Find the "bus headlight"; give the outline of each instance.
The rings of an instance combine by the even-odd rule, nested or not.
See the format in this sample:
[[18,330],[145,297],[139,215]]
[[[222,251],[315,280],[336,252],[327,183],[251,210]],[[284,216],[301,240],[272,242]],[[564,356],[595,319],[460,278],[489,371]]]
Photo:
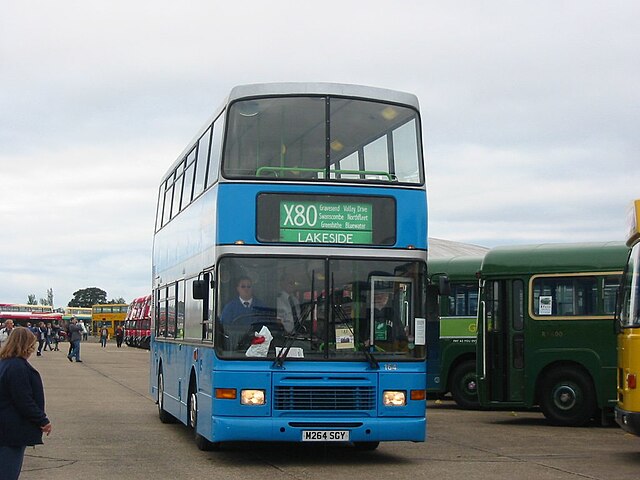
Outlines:
[[264,405],[266,400],[265,390],[246,389],[241,391],[241,405]]
[[406,392],[402,391],[383,391],[383,406],[389,406],[393,407],[398,406],[406,406]]

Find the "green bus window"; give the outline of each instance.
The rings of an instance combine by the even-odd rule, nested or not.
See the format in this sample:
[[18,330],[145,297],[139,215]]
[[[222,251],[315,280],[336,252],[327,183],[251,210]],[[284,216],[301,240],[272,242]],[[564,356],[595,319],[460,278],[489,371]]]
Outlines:
[[578,276],[574,277],[543,277],[535,278],[533,282],[533,310],[535,315],[544,316],[588,316],[597,314],[597,282],[595,277],[589,276]]
[[513,315],[513,329],[517,331],[523,330],[524,326],[524,284],[522,280],[514,280],[512,286],[512,293]]
[[603,280],[603,314],[614,314],[616,310],[616,304],[620,279],[617,277],[605,277]]
[[487,290],[488,288],[487,320],[487,330],[490,332],[498,332],[502,331],[501,318],[502,313],[500,309],[500,284],[498,281],[488,282]]
[[449,310],[448,314],[452,316],[473,316],[477,315],[478,299],[478,289],[476,284],[458,284],[451,286],[451,296],[449,296]]

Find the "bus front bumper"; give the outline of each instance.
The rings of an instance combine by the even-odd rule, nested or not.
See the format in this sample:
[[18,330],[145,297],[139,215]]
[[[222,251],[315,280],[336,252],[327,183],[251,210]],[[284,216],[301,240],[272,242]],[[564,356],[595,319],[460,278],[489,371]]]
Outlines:
[[619,426],[625,431],[632,434],[640,436],[640,412],[627,411],[615,406],[615,419]]
[[309,434],[304,435],[304,431],[337,432],[348,431],[348,442],[406,441],[421,442],[425,441],[426,435],[426,420],[422,418],[398,418],[366,419],[359,418],[352,421],[341,419],[337,421],[329,421],[325,418],[320,419],[306,418],[302,419],[282,418],[265,418],[213,417],[212,422],[213,441],[217,442],[236,441],[268,441],[299,442],[309,440]]

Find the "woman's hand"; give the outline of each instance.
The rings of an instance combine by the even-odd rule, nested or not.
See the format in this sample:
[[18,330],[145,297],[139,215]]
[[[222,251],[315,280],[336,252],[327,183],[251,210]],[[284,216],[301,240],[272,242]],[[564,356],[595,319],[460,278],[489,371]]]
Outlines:
[[52,430],[52,424],[50,423],[47,424],[41,427],[41,431],[47,435],[48,437]]

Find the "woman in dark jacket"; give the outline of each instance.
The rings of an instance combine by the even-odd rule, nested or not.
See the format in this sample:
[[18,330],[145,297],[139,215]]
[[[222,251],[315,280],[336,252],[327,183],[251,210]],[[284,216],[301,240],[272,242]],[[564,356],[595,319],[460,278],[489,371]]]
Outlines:
[[42,434],[51,432],[52,426],[44,411],[45,401],[43,386],[40,374],[26,361],[36,349],[37,340],[34,334],[26,328],[16,326],[0,351],[0,458],[1,478],[9,480],[18,479],[22,466],[26,447],[42,443]]

